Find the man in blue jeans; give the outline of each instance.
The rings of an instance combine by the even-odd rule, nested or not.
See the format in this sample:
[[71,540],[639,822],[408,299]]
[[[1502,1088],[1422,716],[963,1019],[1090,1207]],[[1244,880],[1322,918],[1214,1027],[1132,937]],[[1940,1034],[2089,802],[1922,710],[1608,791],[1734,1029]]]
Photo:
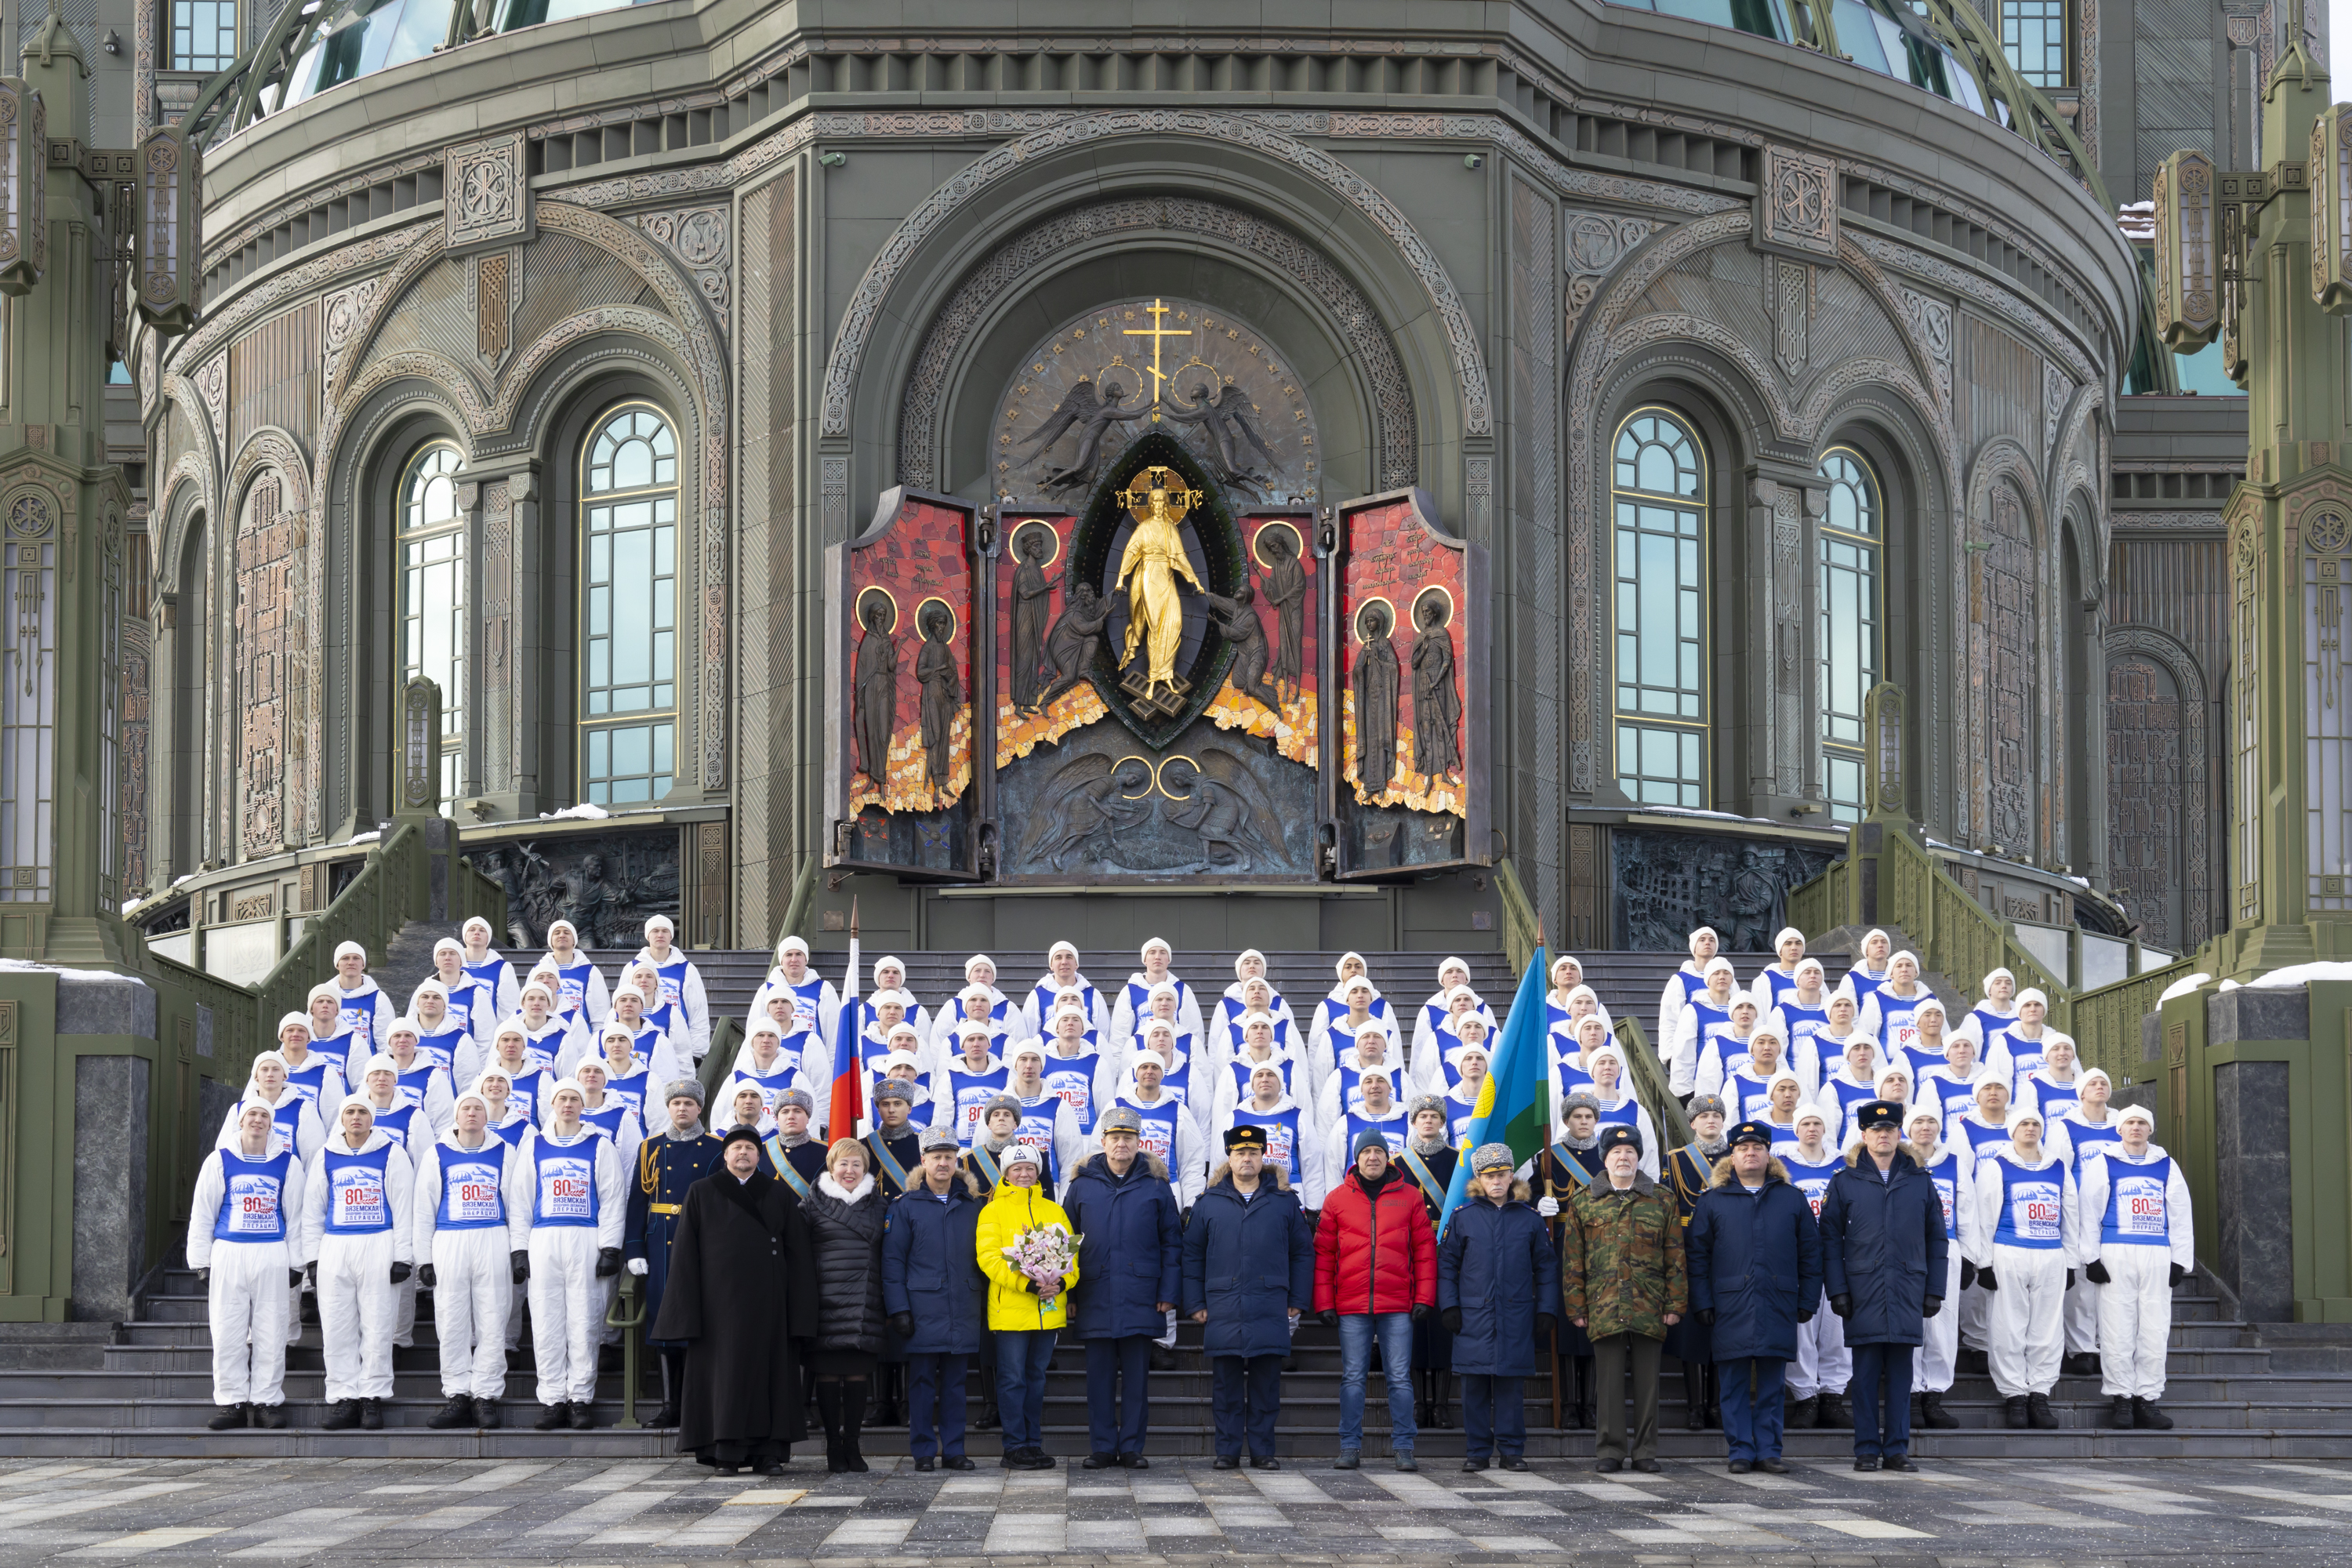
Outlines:
[[1376,1335],[1388,1389],[1395,1467],[1403,1471],[1418,1470],[1413,1455],[1417,1436],[1411,1362],[1412,1324],[1434,1310],[1437,1279],[1434,1233],[1417,1185],[1391,1163],[1386,1137],[1379,1129],[1367,1129],[1353,1145],[1353,1165],[1347,1177],[1326,1195],[1317,1233],[1315,1301],[1322,1321],[1339,1330],[1342,1359],[1339,1469],[1356,1469],[1360,1464],[1365,1383]]

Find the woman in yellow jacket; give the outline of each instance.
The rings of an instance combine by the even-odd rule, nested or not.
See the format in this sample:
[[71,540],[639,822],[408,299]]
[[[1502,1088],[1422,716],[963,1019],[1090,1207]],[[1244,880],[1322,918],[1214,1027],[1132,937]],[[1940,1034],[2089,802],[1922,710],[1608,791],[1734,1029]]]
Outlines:
[[1067,1215],[1041,1185],[1042,1166],[1036,1151],[1016,1142],[1002,1156],[1002,1180],[978,1218],[976,1243],[977,1261],[989,1280],[988,1325],[995,1339],[999,1407],[1003,1423],[1003,1468],[1051,1469],[1055,1462],[1042,1450],[1042,1422],[1045,1388],[1057,1332],[1066,1324],[1068,1289],[1078,1279],[1075,1258],[1050,1302],[1039,1294],[1038,1287],[1003,1256],[1024,1230],[1054,1224],[1071,1231]]

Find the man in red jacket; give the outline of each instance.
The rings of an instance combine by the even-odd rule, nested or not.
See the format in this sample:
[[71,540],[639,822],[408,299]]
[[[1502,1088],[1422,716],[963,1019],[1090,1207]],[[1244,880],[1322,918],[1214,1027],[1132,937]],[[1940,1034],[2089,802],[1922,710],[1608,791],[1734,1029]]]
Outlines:
[[1339,1328],[1342,1354],[1339,1451],[1335,1468],[1360,1468],[1366,1380],[1374,1338],[1378,1337],[1388,1393],[1396,1468],[1416,1471],[1414,1398],[1411,1364],[1412,1325],[1434,1310],[1437,1279],[1434,1232],[1416,1184],[1391,1164],[1387,1140],[1379,1129],[1368,1129],[1353,1145],[1353,1170],[1325,1198],[1317,1234],[1315,1302],[1322,1322]]

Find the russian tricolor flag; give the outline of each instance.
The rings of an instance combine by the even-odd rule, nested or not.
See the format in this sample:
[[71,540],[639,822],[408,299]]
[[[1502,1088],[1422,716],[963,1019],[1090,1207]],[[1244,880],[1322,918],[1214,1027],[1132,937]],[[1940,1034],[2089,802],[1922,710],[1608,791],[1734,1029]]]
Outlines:
[[826,1134],[829,1140],[863,1136],[867,1130],[864,1089],[865,1072],[860,1052],[864,1026],[863,1005],[857,992],[860,961],[858,938],[853,930],[849,943],[847,971],[842,992],[843,999],[835,1036]]

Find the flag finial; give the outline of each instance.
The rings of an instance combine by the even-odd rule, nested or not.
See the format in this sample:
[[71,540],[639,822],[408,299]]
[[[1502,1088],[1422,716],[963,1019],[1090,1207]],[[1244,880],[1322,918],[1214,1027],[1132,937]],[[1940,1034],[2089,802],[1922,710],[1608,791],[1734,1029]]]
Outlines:
[[849,923],[849,932],[854,939],[859,932],[859,920],[856,897],[853,895],[853,902]]

